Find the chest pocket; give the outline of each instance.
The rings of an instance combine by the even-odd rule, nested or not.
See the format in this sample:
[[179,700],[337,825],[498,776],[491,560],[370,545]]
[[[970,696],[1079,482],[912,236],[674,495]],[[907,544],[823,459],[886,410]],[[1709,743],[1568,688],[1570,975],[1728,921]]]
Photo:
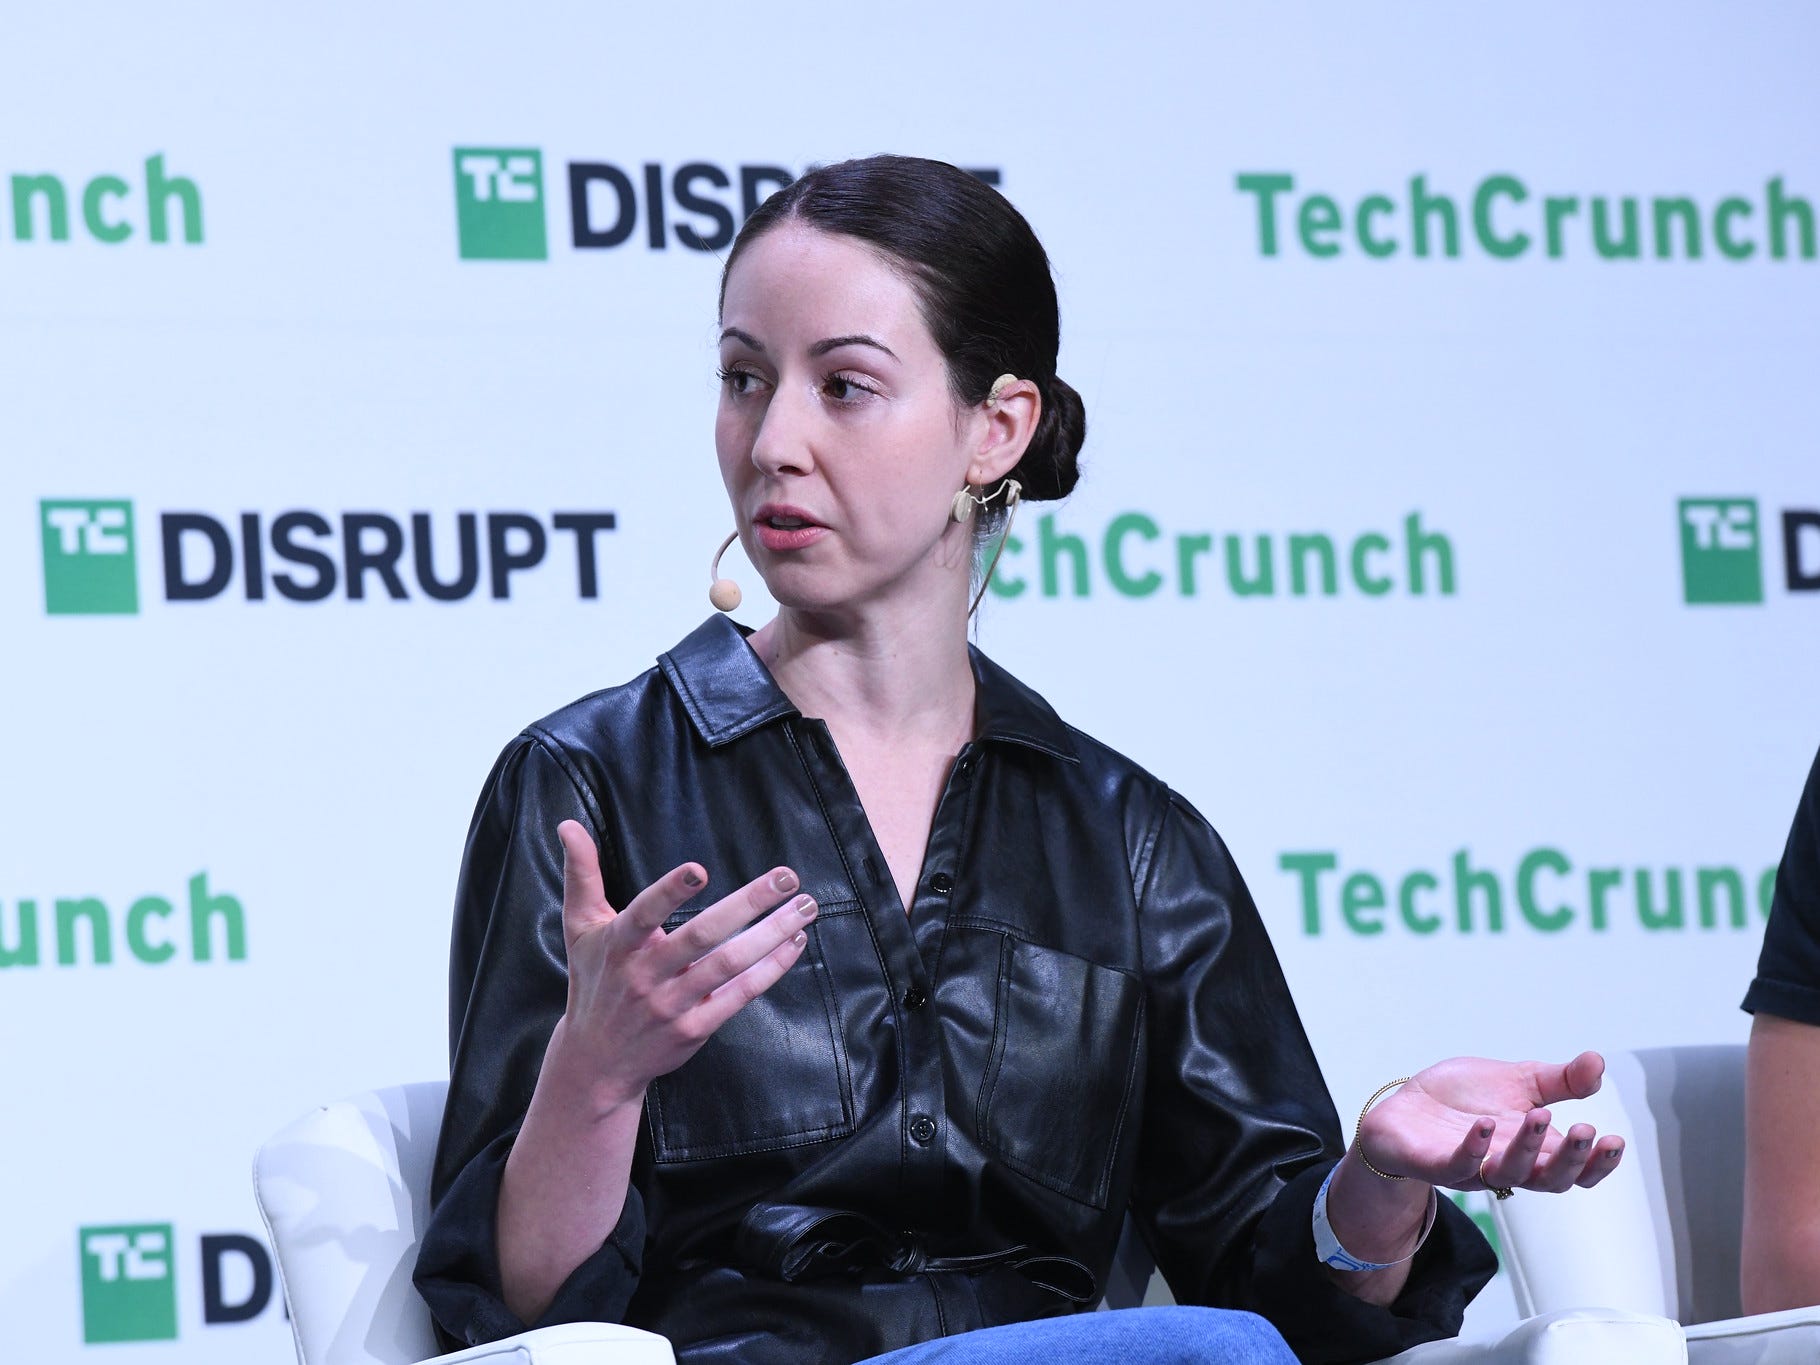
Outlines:
[[1056,950],[1029,944],[1005,935],[1001,941],[994,1033],[978,1103],[977,1128],[984,1142],[1009,1166],[1038,1183],[1094,1207],[1106,1207],[1113,1165],[1137,1080],[1143,1019],[1143,986],[1135,976]]
[[[808,926],[805,952],[778,982],[721,1026],[686,1064],[651,1084],[647,1101],[656,1161],[663,1162],[702,1160],[802,1145],[850,1135],[854,1129],[852,1091],[846,1054],[840,1044],[836,1003],[822,951],[819,921]],[[683,913],[665,924],[667,930],[691,917]],[[821,920],[840,910],[840,906],[823,907]]]

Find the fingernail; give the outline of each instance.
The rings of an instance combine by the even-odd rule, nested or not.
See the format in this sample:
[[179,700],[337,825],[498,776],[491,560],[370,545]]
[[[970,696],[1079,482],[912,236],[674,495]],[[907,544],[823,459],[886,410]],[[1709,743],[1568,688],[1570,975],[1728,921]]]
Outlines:
[[1482,1124],[1478,1130],[1480,1136],[1488,1139],[1494,1135],[1494,1125],[1490,1124]]
[[1591,1139],[1585,1138],[1575,1141],[1575,1149],[1582,1152],[1591,1146]]
[[682,874],[682,880],[685,886],[692,888],[698,888],[704,884],[704,879],[693,867],[685,869]]
[[814,916],[817,908],[814,900],[809,895],[805,894],[798,897],[792,906],[795,912],[806,919]]
[[778,870],[772,877],[772,887],[780,893],[788,893],[797,889],[799,882],[794,872],[787,868]]
[[793,937],[791,941],[796,947],[801,948],[805,946],[807,942],[807,936],[805,931],[798,931]]
[[1547,1131],[1548,1125],[1546,1121],[1541,1121],[1532,1125],[1531,1130],[1535,1135],[1544,1135]]

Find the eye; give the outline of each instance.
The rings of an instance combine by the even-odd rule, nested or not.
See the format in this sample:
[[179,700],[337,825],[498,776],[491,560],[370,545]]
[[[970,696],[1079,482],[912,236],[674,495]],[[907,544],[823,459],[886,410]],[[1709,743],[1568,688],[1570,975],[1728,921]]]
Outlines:
[[823,391],[835,404],[850,405],[863,401],[866,396],[877,396],[877,391],[856,377],[848,374],[838,373],[827,376],[823,383]]
[[724,366],[718,371],[719,379],[727,391],[736,396],[745,396],[755,392],[763,383],[762,377],[749,370]]

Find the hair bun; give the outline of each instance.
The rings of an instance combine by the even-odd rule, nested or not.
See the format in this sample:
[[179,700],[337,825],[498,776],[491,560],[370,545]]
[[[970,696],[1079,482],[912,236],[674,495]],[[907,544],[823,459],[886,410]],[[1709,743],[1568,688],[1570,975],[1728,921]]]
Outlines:
[[1058,500],[1071,494],[1079,479],[1078,455],[1086,436],[1086,415],[1081,397],[1070,385],[1058,378],[1038,382],[1043,398],[1041,415],[1027,450],[1009,477],[1019,480],[1024,500]]

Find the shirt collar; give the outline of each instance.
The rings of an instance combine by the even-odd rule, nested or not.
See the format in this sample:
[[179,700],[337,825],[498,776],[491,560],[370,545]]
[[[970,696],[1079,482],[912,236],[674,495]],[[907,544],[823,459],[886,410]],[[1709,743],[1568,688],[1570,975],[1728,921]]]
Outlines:
[[[799,714],[746,641],[747,630],[721,614],[709,618],[659,660],[660,667],[703,740],[713,747],[723,746],[773,721]],[[1079,762],[1071,731],[1042,697],[970,646],[981,722],[980,740],[1020,744],[1068,762]]]

